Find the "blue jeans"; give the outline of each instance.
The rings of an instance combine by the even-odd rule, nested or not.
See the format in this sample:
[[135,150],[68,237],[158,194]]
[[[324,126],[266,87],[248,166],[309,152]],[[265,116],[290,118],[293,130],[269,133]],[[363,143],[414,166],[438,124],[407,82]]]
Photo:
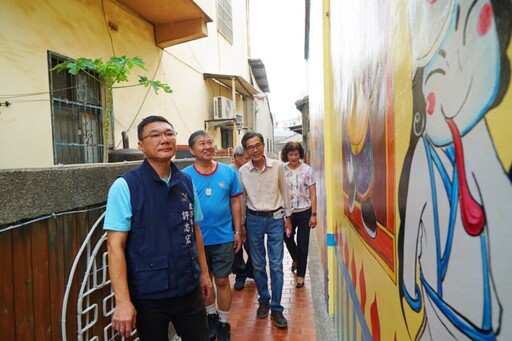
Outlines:
[[[247,212],[246,223],[247,238],[249,243],[251,256],[253,265],[253,273],[259,295],[258,302],[270,301],[270,307],[272,311],[282,312],[284,308],[281,304],[282,291],[283,287],[283,266],[284,244],[283,239],[284,223],[283,219],[274,219],[272,215],[267,217],[257,216]],[[268,251],[272,295],[271,297],[268,288],[268,279],[266,269],[266,251]],[[267,247],[265,250],[265,233],[267,236]]]

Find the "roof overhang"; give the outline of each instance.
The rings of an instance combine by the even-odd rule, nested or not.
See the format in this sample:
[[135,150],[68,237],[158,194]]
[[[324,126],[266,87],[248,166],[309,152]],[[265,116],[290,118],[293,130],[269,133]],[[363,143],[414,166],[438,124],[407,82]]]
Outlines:
[[305,106],[309,104],[309,96],[307,95],[300,99],[295,102],[296,109],[302,112],[304,107]]
[[298,134],[302,134],[302,124],[294,126],[287,127],[290,129],[290,130]]
[[268,93],[270,92],[269,85],[268,81],[265,67],[261,59],[249,59],[249,64],[254,78],[259,87],[263,92]]
[[146,21],[153,25],[154,29],[156,46],[163,48],[197,39],[202,38],[207,36],[207,23],[213,21],[200,6],[193,0],[167,0],[151,1],[129,0],[115,0],[119,3]]
[[241,130],[245,129],[241,121],[235,118],[228,118],[224,119],[220,119],[206,120],[204,121],[205,129],[207,130],[211,128],[226,128],[235,130]]
[[204,121],[205,125],[205,129],[212,128],[216,128],[220,127],[227,128],[232,128],[236,127],[237,122],[236,119],[215,119],[213,120],[206,120]]
[[233,85],[236,92],[245,97],[251,97],[262,93],[258,90],[246,80],[241,76],[219,74],[203,73],[204,80],[211,79],[224,86],[230,89],[233,89]]

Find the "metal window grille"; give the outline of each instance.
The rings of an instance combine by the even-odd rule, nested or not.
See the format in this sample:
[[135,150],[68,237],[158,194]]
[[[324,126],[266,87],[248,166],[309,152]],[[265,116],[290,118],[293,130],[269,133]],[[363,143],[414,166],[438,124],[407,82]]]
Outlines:
[[233,130],[231,129],[221,128],[221,144],[223,149],[231,148],[234,147],[233,142]]
[[233,26],[232,9],[231,0],[217,0],[217,30],[233,45]]
[[51,69],[60,63],[69,59],[51,52],[48,55],[50,73],[49,77],[50,81],[54,160],[54,164],[70,164],[93,163],[101,162],[103,158],[102,118],[103,114],[102,99],[102,87],[99,81],[84,73],[72,75],[65,71],[58,72]]

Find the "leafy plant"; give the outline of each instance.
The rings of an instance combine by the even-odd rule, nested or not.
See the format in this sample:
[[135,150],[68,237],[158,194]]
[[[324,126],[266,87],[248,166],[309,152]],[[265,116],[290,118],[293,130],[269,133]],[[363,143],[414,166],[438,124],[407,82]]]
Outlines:
[[[52,70],[60,71],[67,70],[71,75],[76,75],[80,72],[84,72],[104,85],[106,90],[104,114],[103,117],[103,139],[104,143],[103,154],[103,161],[108,162],[108,146],[112,108],[113,90],[116,83],[128,82],[128,77],[133,67],[137,67],[146,71],[143,60],[138,57],[134,57],[130,58],[124,55],[119,57],[115,56],[111,57],[106,63],[101,58],[93,60],[88,58],[79,58],[75,61],[65,61],[55,66]],[[158,80],[151,80],[144,76],[139,76],[139,85],[146,87],[152,87],[156,94],[160,89],[167,93],[172,93],[172,89],[166,84]]]

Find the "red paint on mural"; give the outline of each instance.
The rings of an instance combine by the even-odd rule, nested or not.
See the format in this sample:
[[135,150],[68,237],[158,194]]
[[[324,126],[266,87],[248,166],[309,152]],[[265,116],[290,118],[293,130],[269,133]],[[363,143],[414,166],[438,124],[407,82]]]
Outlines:
[[380,341],[380,324],[378,312],[377,302],[377,298],[375,297],[370,309],[371,318],[371,322],[372,336],[373,341]]
[[352,276],[353,287],[356,288],[357,286],[357,274],[355,262],[354,252],[352,252],[351,267],[351,278]]
[[494,18],[493,9],[491,5],[492,4],[486,3],[482,8],[480,12],[479,17],[477,31],[480,36],[482,36],[486,35],[489,31]]
[[359,282],[361,298],[360,299],[361,308],[364,315],[365,310],[366,300],[366,284],[365,279],[364,268],[362,264],[361,269],[359,275]]
[[349,257],[348,244],[346,241],[343,246],[343,259],[344,257],[345,266],[348,270],[349,267]]

